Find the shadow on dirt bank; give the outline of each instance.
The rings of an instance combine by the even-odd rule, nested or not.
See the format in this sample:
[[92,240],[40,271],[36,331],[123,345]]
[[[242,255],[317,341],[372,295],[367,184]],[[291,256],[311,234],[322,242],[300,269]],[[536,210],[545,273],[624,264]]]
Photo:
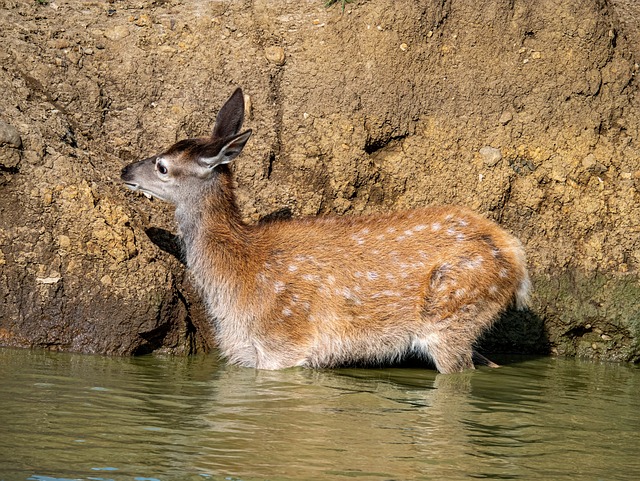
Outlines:
[[491,353],[518,354],[538,354],[545,355],[550,354],[550,341],[542,318],[535,312],[530,309],[521,310],[509,309],[497,320],[493,327],[482,336],[478,343],[478,350],[487,354],[491,359]]

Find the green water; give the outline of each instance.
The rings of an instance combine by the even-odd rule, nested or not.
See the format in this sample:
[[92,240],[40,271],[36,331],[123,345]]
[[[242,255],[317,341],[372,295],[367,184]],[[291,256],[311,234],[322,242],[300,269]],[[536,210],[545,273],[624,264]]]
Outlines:
[[504,367],[446,376],[419,368],[261,371],[228,366],[211,356],[188,358],[143,357],[122,359],[20,350],[0,349],[0,480],[246,480],[447,480],[466,479],[579,480],[640,480],[640,369],[632,366],[557,359],[502,359]]

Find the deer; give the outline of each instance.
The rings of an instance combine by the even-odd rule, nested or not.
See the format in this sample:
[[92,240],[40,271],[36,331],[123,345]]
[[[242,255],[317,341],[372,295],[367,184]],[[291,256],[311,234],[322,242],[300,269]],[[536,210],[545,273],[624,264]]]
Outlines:
[[496,223],[467,208],[453,205],[431,206],[404,211],[364,215],[324,215],[281,219],[252,223],[244,222],[235,198],[231,162],[241,153],[253,130],[241,131],[244,119],[244,94],[239,87],[219,110],[210,137],[182,139],[163,152],[123,167],[120,180],[130,189],[175,205],[176,221],[186,263],[210,317],[219,353],[231,364],[273,371],[290,367],[331,368],[349,365],[380,365],[418,358],[445,375],[475,368],[475,363],[498,367],[475,349],[478,340],[507,308],[525,309],[531,287],[522,243]]

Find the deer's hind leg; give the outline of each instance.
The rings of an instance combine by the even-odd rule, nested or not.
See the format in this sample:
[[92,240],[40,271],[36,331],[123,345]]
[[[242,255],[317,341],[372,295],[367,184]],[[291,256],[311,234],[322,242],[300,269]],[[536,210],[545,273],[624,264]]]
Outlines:
[[482,333],[490,327],[502,309],[500,302],[488,295],[480,279],[475,279],[469,275],[470,261],[463,259],[457,264],[443,264],[432,271],[429,277],[429,285],[424,296],[420,312],[421,322],[421,332],[416,333],[415,350],[432,359],[440,373],[452,373],[474,368],[474,359],[493,367],[498,366],[475,352],[473,346]]
[[445,374],[452,373],[461,372],[468,369],[474,369],[472,343],[464,336],[457,335],[453,332],[449,331],[441,325],[425,335],[421,335],[413,341],[413,346],[414,352],[433,361],[438,372]]
[[446,317],[434,316],[433,313],[422,319],[424,331],[416,337],[413,344],[415,351],[430,358],[435,364],[438,371],[442,373],[460,372],[467,369],[474,369],[474,363],[494,368],[500,367],[473,349],[475,344],[480,336],[493,322],[500,311],[498,306],[488,306],[483,309],[472,306]]

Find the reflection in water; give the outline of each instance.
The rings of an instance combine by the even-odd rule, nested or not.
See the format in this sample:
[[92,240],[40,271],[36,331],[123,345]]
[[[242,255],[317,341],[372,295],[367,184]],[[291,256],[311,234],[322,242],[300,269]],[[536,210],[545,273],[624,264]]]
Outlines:
[[486,369],[455,375],[438,375],[435,371],[418,368],[260,371],[224,365],[213,357],[171,358],[113,358],[30,351],[0,349],[0,480],[56,481],[61,479],[124,480],[224,479],[229,480],[305,480],[352,478],[382,480],[487,478],[492,479],[640,479],[640,409],[640,369],[629,366],[554,359],[525,360],[509,363],[499,370]]

